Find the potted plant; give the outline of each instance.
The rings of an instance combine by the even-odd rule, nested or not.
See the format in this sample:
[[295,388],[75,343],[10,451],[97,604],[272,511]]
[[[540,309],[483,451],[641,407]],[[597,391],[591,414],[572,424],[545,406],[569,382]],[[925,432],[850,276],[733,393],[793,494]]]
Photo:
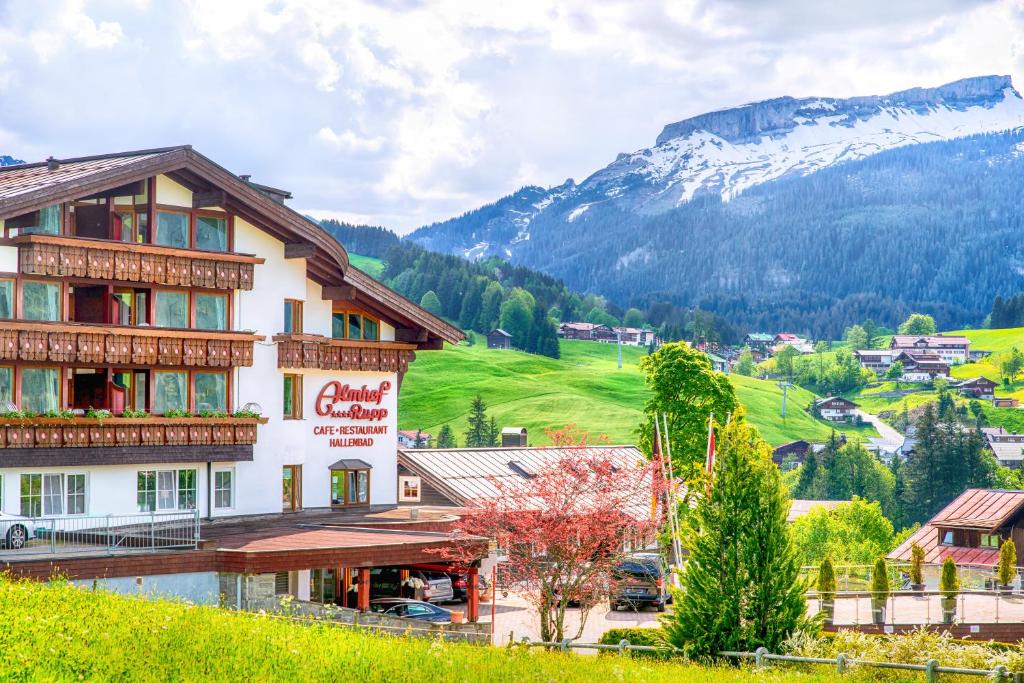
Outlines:
[[1015,544],[1012,539],[1008,539],[1002,543],[1000,548],[998,570],[997,568],[998,589],[1001,594],[1008,594],[1012,593],[1012,584],[1016,576],[1016,570],[1017,558]]
[[956,565],[951,557],[947,557],[943,562],[940,583],[940,592],[942,596],[942,605],[943,623],[948,624],[954,623],[956,615],[956,597],[960,588],[960,584]]
[[836,586],[833,563],[830,556],[826,556],[822,562],[819,571],[817,581],[817,590],[820,603],[820,610],[824,617],[824,624],[832,624],[834,616]]
[[914,542],[911,547],[910,581],[912,591],[921,592],[925,589],[923,574],[925,551],[918,543]]
[[889,582],[887,564],[884,556],[880,556],[875,563],[871,581],[872,624],[884,624],[886,617],[886,604],[891,592]]

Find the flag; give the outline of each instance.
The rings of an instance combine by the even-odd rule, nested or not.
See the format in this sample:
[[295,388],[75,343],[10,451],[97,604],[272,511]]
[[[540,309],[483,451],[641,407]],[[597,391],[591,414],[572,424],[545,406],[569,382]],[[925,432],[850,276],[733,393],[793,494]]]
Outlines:
[[713,428],[713,415],[709,417],[709,425],[708,440],[705,465],[707,476],[707,491],[710,495],[711,484],[713,477],[713,473],[715,461],[715,438]]
[[660,431],[657,425],[657,418],[655,418],[654,431],[654,436],[652,450],[652,461],[655,465],[656,470],[652,472],[651,511],[651,520],[653,521],[657,519],[658,500],[660,493],[659,479],[663,476],[664,467],[662,458],[660,438]]

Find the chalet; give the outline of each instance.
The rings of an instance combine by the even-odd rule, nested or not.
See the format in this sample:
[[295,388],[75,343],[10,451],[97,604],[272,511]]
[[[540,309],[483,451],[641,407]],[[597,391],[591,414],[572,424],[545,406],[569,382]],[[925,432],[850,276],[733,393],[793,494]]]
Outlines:
[[822,419],[828,420],[834,422],[844,422],[852,420],[857,412],[858,404],[841,397],[835,396],[821,399],[814,404],[816,410]]
[[528,433],[526,428],[522,427],[506,427],[501,430],[500,438],[501,442],[501,447],[507,448],[514,447],[526,447],[528,444]]
[[961,381],[951,386],[956,389],[963,395],[979,399],[992,399],[998,383],[983,376],[979,376]]
[[784,346],[791,346],[804,355],[810,354],[814,353],[813,344],[808,340],[797,335],[788,333],[778,333],[773,339],[774,350],[777,354]]
[[711,363],[712,369],[717,372],[728,373],[729,369],[729,364],[725,359],[713,353],[708,352],[706,354]]
[[779,445],[773,449],[772,459],[775,464],[781,468],[784,464],[786,460],[790,460],[792,467],[802,465],[808,452],[813,452],[822,447],[822,444],[813,444],[805,440],[796,440]]
[[901,362],[903,369],[902,380],[908,382],[930,382],[937,378],[949,379],[950,373],[950,368],[948,363],[938,354],[926,352],[908,351],[902,351],[894,357],[893,362]]
[[399,448],[429,448],[433,438],[431,434],[414,430],[399,430],[397,433],[397,444]]
[[787,522],[791,524],[801,517],[809,513],[813,508],[823,508],[830,511],[835,509],[839,504],[851,502],[850,501],[840,500],[818,500],[792,499],[787,519]]
[[1019,399],[1008,397],[993,397],[992,400],[993,407],[1000,408],[1019,408]]
[[890,343],[890,349],[893,353],[894,358],[903,352],[937,354],[942,361],[949,365],[967,363],[970,359],[970,340],[962,336],[954,336],[934,335],[928,336],[894,335]]
[[1000,544],[1007,539],[1013,539],[1017,549],[1016,565],[1024,564],[1024,490],[968,489],[953,501],[887,556],[893,561],[910,562],[912,544],[917,543],[925,550],[925,563],[938,564],[950,557],[959,565],[994,567],[998,565]]
[[1002,427],[984,427],[980,430],[985,437],[988,447],[993,453],[1000,464],[1006,467],[1020,469],[1024,460],[1024,434],[1009,432]]
[[[109,587],[153,585],[159,591],[217,605],[220,595],[239,607],[278,602],[277,591],[308,601],[314,584],[325,602],[358,580],[358,607],[368,609],[370,568],[438,560],[428,550],[457,541],[413,525],[387,531],[323,525],[325,521],[361,522],[371,510],[396,506],[396,459],[399,387],[417,353],[437,351],[464,338],[459,330],[351,266],[346,248],[317,224],[284,204],[291,194],[234,174],[187,145],[15,165],[0,168],[0,349],[0,403],[25,417],[0,417],[0,505],[5,520],[24,518],[0,549],[0,566],[19,576],[45,579],[57,564],[70,579],[110,581]],[[31,529],[92,530],[68,546],[32,536]],[[470,541],[486,555],[486,539]]]
[[622,344],[633,346],[641,346],[660,345],[659,341],[656,336],[656,332],[653,329],[647,328],[619,327],[611,328],[621,340]]
[[585,322],[564,322],[559,324],[559,336],[565,339],[574,340],[594,340],[593,332],[596,327],[608,327],[606,326]]
[[888,371],[893,361],[893,353],[889,350],[856,350],[854,355],[863,367],[871,370],[877,374],[881,375]]
[[744,337],[743,344],[753,351],[757,351],[763,354],[767,353],[773,344],[774,340],[773,335],[765,333],[749,333]]
[[509,333],[499,328],[497,328],[487,333],[487,345],[489,349],[510,349],[512,337]]

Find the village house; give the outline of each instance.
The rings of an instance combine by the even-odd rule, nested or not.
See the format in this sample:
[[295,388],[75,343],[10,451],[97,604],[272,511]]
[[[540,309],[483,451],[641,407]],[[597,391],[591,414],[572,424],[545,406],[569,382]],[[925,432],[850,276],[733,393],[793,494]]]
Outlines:
[[894,335],[890,343],[890,348],[896,360],[901,352],[935,354],[948,365],[954,365],[968,362],[970,358],[970,340],[962,336],[933,335],[927,336],[901,335]]
[[603,327],[607,328],[607,326],[591,323],[583,322],[563,322],[559,324],[558,333],[562,338],[572,340],[594,340],[594,328]]
[[763,356],[769,352],[774,343],[774,339],[773,335],[766,333],[749,333],[744,337],[743,344],[753,352],[758,352]]
[[962,395],[978,399],[993,399],[995,388],[998,386],[996,382],[983,376],[980,376],[960,381],[952,385],[953,388],[959,391]]
[[773,462],[778,466],[787,470],[792,469],[800,465],[802,465],[808,452],[816,452],[824,448],[824,444],[816,444],[803,440],[796,440],[776,446],[773,450],[772,457]]
[[902,381],[922,383],[933,381],[937,378],[949,379],[950,373],[950,368],[948,363],[938,354],[927,352],[919,352],[901,351],[894,357],[893,362],[900,362],[903,368]]
[[993,407],[998,408],[1019,408],[1019,400],[1011,397],[993,397],[992,400]]
[[729,370],[729,364],[725,359],[718,355],[710,352],[707,352],[706,354],[711,364],[713,370],[717,372],[725,373],[727,374]]
[[397,433],[397,444],[399,448],[429,448],[432,442],[433,436],[429,433],[423,432],[419,432],[415,430],[399,430]]
[[1011,468],[1020,469],[1024,460],[1024,434],[1010,432],[1001,427],[981,427],[981,432],[985,436],[988,447],[994,454],[1000,465]]
[[500,439],[501,447],[506,448],[514,447],[515,448],[528,446],[528,430],[523,427],[506,427],[501,430]]
[[564,322],[559,324],[558,335],[564,339],[596,341],[608,343],[617,343],[621,340],[622,345],[639,346],[661,345],[659,341],[654,330],[647,328],[638,328],[617,326],[613,327],[608,325],[583,322]]
[[859,360],[862,367],[869,369],[879,375],[884,375],[889,369],[893,360],[893,353],[889,350],[856,350],[853,355]]
[[830,511],[835,509],[839,504],[851,502],[850,501],[840,500],[818,500],[792,499],[787,518],[787,522],[791,524],[801,517],[809,513],[812,509],[820,507]]
[[796,349],[799,353],[805,355],[814,353],[813,344],[808,340],[797,335],[788,333],[779,333],[774,336],[773,340],[774,352],[777,353],[785,346],[791,346]]
[[[371,568],[437,560],[429,550],[464,541],[486,554],[484,539],[458,540],[412,523],[387,532],[366,516],[397,505],[398,392],[416,352],[432,352],[464,338],[460,331],[351,266],[345,248],[316,224],[284,204],[291,194],[233,174],[187,146],[0,167],[0,365],[0,404],[25,416],[0,418],[0,509],[8,515],[0,565],[16,575],[46,579],[57,562],[69,579],[88,582],[99,577],[114,590],[159,586],[159,592],[215,605],[223,598],[238,607],[274,602],[280,594],[368,608]],[[35,529],[50,529],[46,539],[33,538]],[[76,530],[75,543],[64,543],[70,529]]]
[[487,345],[489,349],[511,349],[511,335],[498,327],[487,334]]
[[845,422],[852,421],[857,413],[858,404],[841,397],[835,396],[823,398],[815,402],[814,407],[822,419],[834,422]]
[[887,556],[894,561],[909,562],[911,558],[911,547],[915,542],[925,550],[925,563],[938,564],[950,557],[959,565],[994,567],[998,565],[1000,544],[1007,539],[1013,539],[1017,549],[1016,565],[1024,564],[1024,490],[968,489],[954,500]]

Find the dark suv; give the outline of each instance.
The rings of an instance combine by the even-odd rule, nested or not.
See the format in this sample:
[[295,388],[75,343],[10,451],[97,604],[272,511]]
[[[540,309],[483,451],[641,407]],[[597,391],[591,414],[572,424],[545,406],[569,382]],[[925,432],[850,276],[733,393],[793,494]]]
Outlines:
[[609,597],[612,609],[616,610],[621,606],[637,609],[651,604],[658,612],[663,612],[672,599],[666,584],[668,568],[663,558],[656,553],[637,553],[629,556],[617,565],[613,574],[613,587]]

